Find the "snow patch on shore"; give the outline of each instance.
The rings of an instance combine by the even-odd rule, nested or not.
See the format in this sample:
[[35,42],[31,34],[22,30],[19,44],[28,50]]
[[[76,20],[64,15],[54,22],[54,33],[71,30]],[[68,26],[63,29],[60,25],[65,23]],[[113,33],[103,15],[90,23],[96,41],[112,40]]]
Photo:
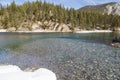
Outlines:
[[54,73],[51,71],[47,69],[43,68],[41,68],[33,72],[25,72],[21,70],[18,66],[10,65],[6,65],[8,66],[0,66],[0,80],[57,80],[56,77],[55,73]]
[[[37,33],[42,32],[46,33],[49,32],[62,32],[60,31],[49,30],[45,30],[37,29],[39,30],[26,31],[14,31],[12,32],[25,33]],[[110,30],[82,30],[80,31],[74,31],[74,33],[98,33],[103,32],[101,33],[106,32],[104,33],[109,32],[113,32]],[[0,29],[0,32],[7,32],[7,30],[5,29]],[[68,31],[66,32],[70,32],[72,31]]]
[[0,32],[6,32],[8,30],[4,29],[0,29]]
[[74,33],[100,33],[101,31],[101,33],[105,32],[105,33],[109,32],[113,32],[110,30],[89,30],[91,31],[87,30],[83,30],[81,31],[77,31]]
[[45,32],[56,32],[58,31],[50,30],[41,30],[37,29],[39,30],[26,31],[17,31],[15,32],[24,33],[32,33]]

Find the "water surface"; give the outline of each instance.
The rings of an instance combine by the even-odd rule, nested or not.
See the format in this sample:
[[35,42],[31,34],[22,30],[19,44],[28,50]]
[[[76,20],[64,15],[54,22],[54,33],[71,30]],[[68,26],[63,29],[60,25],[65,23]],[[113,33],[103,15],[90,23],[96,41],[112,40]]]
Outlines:
[[115,48],[109,45],[111,41],[116,35],[117,34],[109,33],[87,33],[83,34],[63,33],[42,33],[28,34],[8,33],[1,33],[0,36],[0,63],[1,65],[6,64],[10,64],[19,66],[21,69],[25,70],[42,68],[46,68],[51,70],[56,73],[58,80],[116,80],[114,79],[119,80],[120,78],[120,50],[119,48]]

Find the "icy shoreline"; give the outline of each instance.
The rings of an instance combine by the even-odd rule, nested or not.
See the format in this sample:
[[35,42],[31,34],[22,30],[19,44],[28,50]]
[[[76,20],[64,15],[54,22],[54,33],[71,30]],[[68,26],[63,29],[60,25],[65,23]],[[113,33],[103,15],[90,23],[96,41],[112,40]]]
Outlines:
[[33,72],[25,72],[21,70],[18,66],[11,65],[8,65],[4,66],[0,66],[0,80],[57,80],[56,77],[55,73],[54,73],[51,71],[47,69],[43,68],[41,68]]

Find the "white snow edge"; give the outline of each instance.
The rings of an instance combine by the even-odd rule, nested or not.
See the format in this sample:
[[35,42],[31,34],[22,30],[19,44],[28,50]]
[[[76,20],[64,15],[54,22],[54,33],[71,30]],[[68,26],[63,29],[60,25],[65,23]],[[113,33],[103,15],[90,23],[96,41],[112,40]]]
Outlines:
[[84,30],[80,31],[75,31],[75,33],[104,33],[102,32],[108,33],[113,31],[110,30]]
[[54,73],[51,71],[45,68],[41,68],[33,72],[25,72],[21,70],[18,66],[12,65],[8,65],[4,66],[0,66],[0,80],[57,80],[55,73]]
[[0,29],[0,32],[6,32],[6,29]]
[[[107,32],[113,32],[110,30],[82,30],[80,31],[76,31],[73,33],[94,33]],[[48,30],[41,30],[37,29],[39,30],[26,31],[16,31],[14,32],[23,33],[32,33],[45,32],[59,32],[61,31]],[[5,29],[0,29],[0,32],[7,32],[7,30]]]

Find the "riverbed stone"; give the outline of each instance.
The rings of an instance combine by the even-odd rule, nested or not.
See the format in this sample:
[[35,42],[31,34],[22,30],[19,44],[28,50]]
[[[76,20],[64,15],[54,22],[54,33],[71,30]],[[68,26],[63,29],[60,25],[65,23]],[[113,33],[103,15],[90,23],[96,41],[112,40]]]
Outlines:
[[32,40],[26,43],[21,45],[18,50],[12,50],[12,49],[5,51],[4,55],[6,56],[1,58],[3,59],[0,59],[0,63],[7,63],[14,64],[20,66],[21,69],[25,70],[25,69],[34,67],[39,68],[43,67],[52,70],[57,76],[57,80],[119,80],[120,78],[120,50],[105,44],[94,42],[88,40],[61,38],[42,38],[42,39],[38,37],[36,40],[32,39]]

